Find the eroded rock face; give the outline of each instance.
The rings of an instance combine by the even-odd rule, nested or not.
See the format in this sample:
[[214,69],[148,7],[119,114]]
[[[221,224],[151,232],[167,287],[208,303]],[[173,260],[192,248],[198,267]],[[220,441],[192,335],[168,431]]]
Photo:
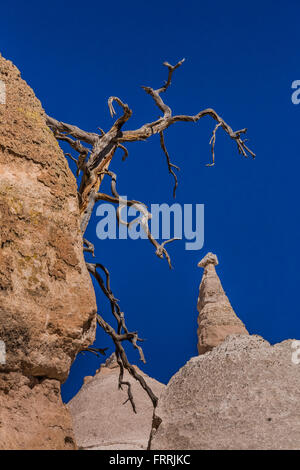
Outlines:
[[[68,404],[73,420],[74,432],[78,446],[83,449],[98,450],[126,449],[145,450],[147,447],[153,414],[153,406],[146,392],[141,388],[140,384],[125,371],[124,380],[130,382],[132,386],[132,391],[138,414],[134,413],[130,403],[123,404],[128,398],[125,386],[123,391],[118,389],[118,382],[119,368],[117,363],[108,361],[106,366],[101,367],[94,377],[87,377],[83,386],[79,392]],[[166,386],[149,377],[137,368],[138,373],[142,375],[155,394],[159,396]]]
[[299,398],[300,382],[300,366],[292,361],[293,341],[287,340],[273,346],[259,336],[233,335],[226,338],[224,342],[211,351],[193,358],[173,376],[160,398],[153,423],[151,449],[155,450],[166,449],[300,449],[300,402]]
[[27,450],[76,450],[75,439],[73,433],[71,417],[66,406],[63,405],[60,395],[60,382],[53,379],[44,379],[40,380],[33,377],[27,377],[20,373],[16,372],[6,374],[0,373],[0,449],[11,450],[18,450],[22,449]]
[[199,262],[198,266],[204,268],[204,271],[199,290],[198,304],[197,306],[199,314],[198,319],[198,353],[202,354],[223,342],[226,337],[231,334],[248,334],[243,322],[237,317],[224,291],[214,266],[218,264],[218,258],[213,253],[209,253]]
[[[44,111],[30,87],[21,79],[19,71],[11,63],[0,56],[0,79],[5,85],[6,103],[0,104],[0,303],[0,339],[6,342],[6,365],[0,365],[1,376],[6,373],[8,382],[12,372],[26,376],[31,384],[35,383],[32,377],[55,379],[50,388],[56,389],[58,383],[66,379],[71,364],[77,352],[93,342],[95,331],[95,318],[96,308],[95,297],[90,277],[85,266],[82,251],[82,238],[80,233],[76,183],[61,149],[45,123]],[[9,404],[11,395],[6,393],[1,401],[0,448],[5,447],[3,435],[7,438],[14,425],[13,416],[3,424],[3,416],[9,416],[5,410],[5,395]],[[23,408],[33,406],[30,396],[42,397],[44,386],[42,381],[37,388],[34,384],[31,393],[24,393]],[[53,395],[47,392],[50,402],[54,405]],[[29,412],[28,430],[31,425]],[[3,426],[9,427],[3,431]]]

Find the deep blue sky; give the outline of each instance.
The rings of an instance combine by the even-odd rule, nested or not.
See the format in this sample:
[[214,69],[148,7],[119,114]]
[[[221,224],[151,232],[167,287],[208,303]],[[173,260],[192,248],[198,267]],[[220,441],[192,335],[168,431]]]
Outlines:
[[[50,115],[94,132],[98,126],[108,130],[112,123],[106,103],[109,95],[118,95],[135,111],[126,128],[134,128],[158,117],[158,110],[139,85],[160,86],[167,76],[162,61],[175,62],[185,56],[187,60],[174,77],[172,85],[164,97],[175,113],[193,114],[206,107],[214,107],[234,129],[248,127],[249,144],[257,154],[256,161],[241,159],[235,145],[221,130],[217,135],[215,168],[205,167],[211,156],[208,143],[214,123],[208,117],[196,124],[179,124],[165,132],[166,143],[173,162],[181,166],[177,203],[205,203],[205,246],[200,252],[184,250],[184,241],[170,247],[174,269],[170,271],[166,262],[158,259],[148,241],[97,241],[95,236],[96,218],[91,221],[87,236],[95,243],[97,259],[110,269],[112,288],[126,314],[129,328],[138,330],[141,337],[148,338],[143,347],[148,361],[142,369],[164,383],[192,356],[196,355],[196,302],[202,273],[196,263],[210,250],[219,256],[218,272],[232,305],[251,333],[260,334],[272,343],[289,338],[300,338],[300,313],[297,299],[299,255],[299,130],[300,107],[291,103],[291,83],[300,78],[299,61],[299,20],[300,6],[298,1],[219,1],[136,1],[120,2],[72,1],[60,2],[56,0],[48,3],[33,1],[4,2],[1,6],[0,46],[2,54],[16,64]],[[129,145],[130,156],[124,164],[119,153],[115,156],[110,168],[118,173],[118,192],[147,203],[172,203],[172,179],[168,173],[158,139]],[[63,388],[63,398],[67,402],[81,386],[83,376],[93,374],[101,361],[87,353],[78,357]],[[113,351],[111,340],[100,330],[95,344]],[[110,320],[110,308],[104,297],[98,294],[99,311]],[[129,358],[134,364],[139,362],[135,351],[128,347]]]

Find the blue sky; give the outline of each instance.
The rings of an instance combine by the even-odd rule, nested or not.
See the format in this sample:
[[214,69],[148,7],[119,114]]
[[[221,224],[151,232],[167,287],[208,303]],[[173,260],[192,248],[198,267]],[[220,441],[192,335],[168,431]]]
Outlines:
[[[207,107],[212,107],[235,129],[248,128],[249,145],[257,154],[256,161],[241,159],[234,143],[220,130],[217,136],[215,168],[205,167],[211,158],[209,140],[214,124],[208,117],[196,124],[179,124],[167,130],[165,140],[173,162],[181,167],[176,203],[205,204],[205,242],[202,251],[185,251],[183,240],[169,247],[175,269],[170,271],[166,262],[158,259],[148,241],[116,240],[99,241],[96,237],[96,216],[91,220],[87,236],[95,245],[97,259],[110,269],[112,288],[126,314],[128,326],[147,339],[143,346],[148,363],[142,369],[164,383],[192,356],[196,355],[197,297],[202,273],[196,263],[210,250],[219,256],[218,272],[232,305],[251,333],[259,334],[272,343],[289,338],[300,338],[300,316],[296,294],[298,290],[299,240],[299,127],[300,107],[291,102],[292,82],[300,78],[299,61],[299,1],[258,2],[216,1],[121,2],[67,1],[62,3],[55,0],[50,3],[30,2],[5,2],[1,7],[0,48],[2,55],[15,63],[40,100],[48,115],[95,132],[98,126],[108,131],[112,123],[107,106],[107,98],[114,94],[130,105],[133,115],[126,128],[133,129],[158,117],[158,110],[139,85],[159,87],[167,76],[162,61],[174,63],[186,56],[186,61],[174,76],[172,84],[164,98],[176,114],[194,114]],[[121,162],[121,153],[115,156],[110,168],[118,174],[118,192],[146,203],[172,203],[172,183],[157,136],[144,143],[130,144],[128,161]],[[63,400],[68,401],[80,387],[84,376],[93,374],[101,362],[87,353],[78,357],[63,388]],[[110,320],[109,304],[101,294],[97,295],[99,311]],[[99,330],[96,345],[113,350],[111,340]],[[128,347],[128,355],[131,361],[140,365],[135,351]]]

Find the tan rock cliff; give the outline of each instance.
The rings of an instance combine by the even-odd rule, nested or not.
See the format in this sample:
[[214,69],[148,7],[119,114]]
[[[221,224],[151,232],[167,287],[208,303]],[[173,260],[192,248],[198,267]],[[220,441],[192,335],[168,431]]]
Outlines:
[[6,345],[6,364],[0,366],[0,448],[72,448],[68,412],[62,405],[59,392],[60,382],[65,380],[74,357],[80,349],[92,343],[95,335],[95,297],[90,277],[86,269],[82,252],[82,238],[80,233],[76,183],[61,149],[45,123],[44,111],[30,87],[22,80],[16,67],[0,55],[0,80],[5,89],[6,99],[1,101],[0,108],[0,316],[0,338]]

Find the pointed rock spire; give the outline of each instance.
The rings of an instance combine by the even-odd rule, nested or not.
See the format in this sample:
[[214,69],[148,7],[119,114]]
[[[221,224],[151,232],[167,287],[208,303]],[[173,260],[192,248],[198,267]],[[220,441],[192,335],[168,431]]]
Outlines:
[[231,334],[248,334],[248,332],[240,319],[236,315],[224,291],[219,278],[214,267],[218,264],[217,256],[210,252],[198,263],[198,266],[204,268],[204,272],[200,286],[199,291],[198,303],[197,308],[199,313],[198,320],[198,350],[199,354],[203,354],[224,341],[227,336]]

